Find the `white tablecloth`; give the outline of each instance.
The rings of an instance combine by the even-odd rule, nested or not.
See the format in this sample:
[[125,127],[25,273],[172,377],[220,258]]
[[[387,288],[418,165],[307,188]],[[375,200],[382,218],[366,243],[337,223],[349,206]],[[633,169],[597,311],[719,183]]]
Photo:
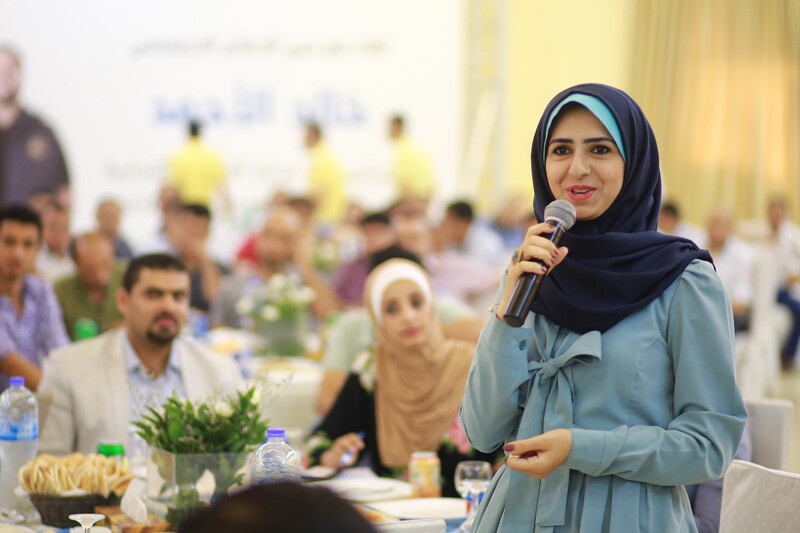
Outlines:
[[253,380],[265,380],[269,391],[275,392],[261,401],[262,414],[269,419],[269,427],[299,428],[305,437],[316,424],[319,418],[314,408],[323,373],[320,363],[304,359],[284,358],[254,358],[253,363]]
[[302,358],[241,356],[248,351],[252,355],[253,345],[258,340],[246,331],[227,328],[219,328],[209,332],[205,340],[206,344],[215,351],[236,358],[246,375],[250,376],[250,382],[262,382],[266,384],[267,392],[261,402],[262,412],[269,420],[269,427],[297,428],[306,436],[319,419],[314,408],[323,372],[320,363]]

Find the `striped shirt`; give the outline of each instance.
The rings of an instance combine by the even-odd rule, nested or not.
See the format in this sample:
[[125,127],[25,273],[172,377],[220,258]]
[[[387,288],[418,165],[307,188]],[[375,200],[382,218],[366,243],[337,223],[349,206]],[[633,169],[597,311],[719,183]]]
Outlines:
[[172,342],[168,362],[164,373],[153,377],[142,363],[131,344],[126,333],[123,339],[123,348],[128,379],[129,391],[129,399],[130,421],[142,421],[142,414],[148,414],[147,406],[158,407],[174,394],[181,398],[185,398],[182,376],[178,357],[176,351],[175,341]]
[[[24,278],[22,292],[22,311],[18,316],[10,297],[0,295],[0,361],[12,353],[16,353],[40,367],[47,354],[55,348],[69,344],[69,340],[63,323],[61,310],[50,285],[40,278],[29,274]],[[0,391],[5,389],[9,383],[9,377],[0,372]]]

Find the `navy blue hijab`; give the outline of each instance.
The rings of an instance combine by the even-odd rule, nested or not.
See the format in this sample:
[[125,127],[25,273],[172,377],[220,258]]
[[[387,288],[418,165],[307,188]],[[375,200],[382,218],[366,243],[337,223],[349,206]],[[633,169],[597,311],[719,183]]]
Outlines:
[[609,86],[597,84],[582,84],[567,89],[556,96],[547,106],[534,135],[531,157],[533,186],[535,194],[534,209],[537,220],[543,220],[545,207],[555,199],[548,184],[544,160],[549,125],[561,109],[558,105],[572,95],[582,94],[597,98],[610,112],[620,133],[625,163],[622,187],[617,197],[606,211],[594,220],[578,221],[562,238],[561,245],[568,247],[569,253],[559,266],[544,279],[531,309],[536,313],[544,315],[557,324],[579,333],[596,330],[604,332],[657,298],[679,277],[690,262],[699,259],[712,262],[707,251],[701,250],[690,240],[658,233],[657,227],[661,196],[661,181],[657,146],[654,135],[644,114],[636,103],[624,92]]

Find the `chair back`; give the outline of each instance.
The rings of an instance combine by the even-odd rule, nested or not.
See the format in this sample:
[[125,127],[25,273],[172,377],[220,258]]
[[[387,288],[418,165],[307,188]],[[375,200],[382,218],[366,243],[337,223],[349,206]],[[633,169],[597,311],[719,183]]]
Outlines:
[[787,400],[777,399],[753,399],[745,401],[749,416],[748,421],[748,428],[751,439],[752,447],[751,461],[765,467],[780,470],[788,470],[792,425],[793,403]]
[[788,532],[800,531],[800,507],[797,503],[800,499],[800,475],[783,471],[769,469],[749,462],[734,460],[724,477],[719,533]]

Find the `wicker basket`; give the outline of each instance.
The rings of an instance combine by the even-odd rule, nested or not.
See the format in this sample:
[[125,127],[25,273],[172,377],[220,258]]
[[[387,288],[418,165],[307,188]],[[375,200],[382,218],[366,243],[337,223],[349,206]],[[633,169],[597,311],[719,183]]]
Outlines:
[[97,506],[118,506],[121,498],[113,494],[106,499],[101,495],[69,496],[41,495],[31,494],[29,498],[40,514],[43,524],[60,528],[74,527],[77,523],[69,519],[69,515],[81,513],[94,513]]

